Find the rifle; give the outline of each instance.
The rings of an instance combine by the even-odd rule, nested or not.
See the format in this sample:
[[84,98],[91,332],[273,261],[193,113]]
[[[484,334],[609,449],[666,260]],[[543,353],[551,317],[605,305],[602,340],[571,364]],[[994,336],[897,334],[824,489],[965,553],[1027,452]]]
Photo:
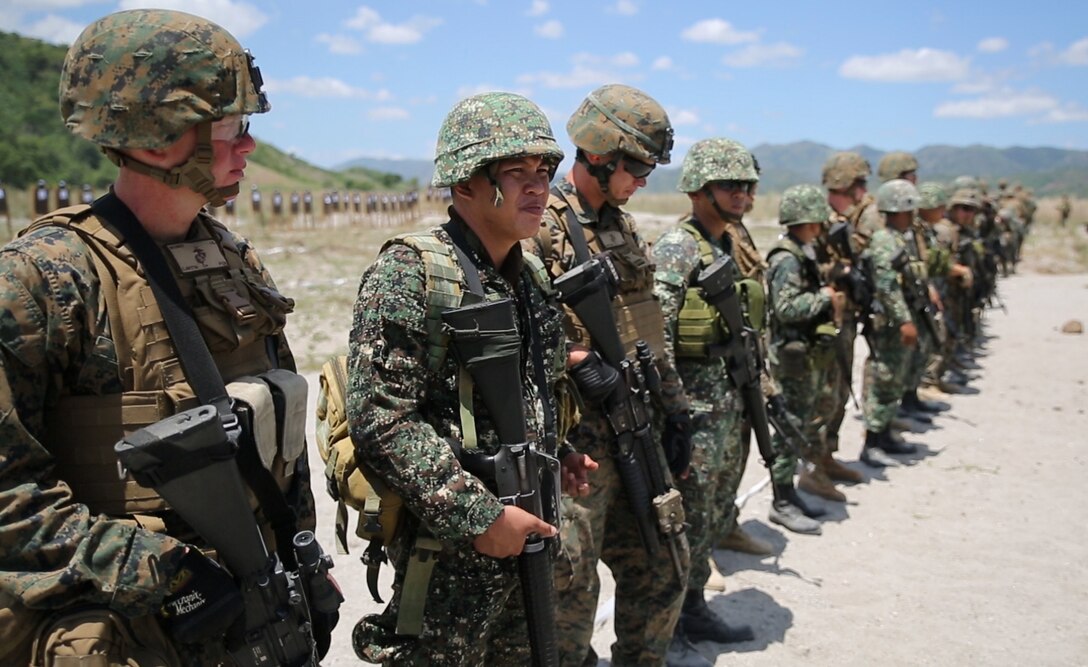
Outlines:
[[177,414],[136,431],[114,445],[120,464],[139,484],[156,490],[171,506],[217,553],[237,582],[244,601],[244,616],[226,635],[225,648],[238,667],[318,665],[317,650],[311,628],[311,610],[334,614],[344,598],[327,576],[333,560],[324,554],[311,531],[299,531],[292,542],[297,565],[288,571],[275,553],[268,553],[245,491],[235,456],[241,428],[236,421],[225,426],[215,406],[203,405]]
[[933,341],[939,345],[941,340],[940,332],[937,324],[935,309],[929,298],[929,292],[927,284],[921,277],[916,275],[911,266],[909,254],[902,248],[892,257],[891,265],[903,278],[902,290],[909,309],[922,320],[925,328],[931,336]]
[[[552,454],[539,449],[536,443],[529,440],[522,394],[521,340],[515,322],[515,307],[510,298],[473,304],[445,311],[442,318],[450,335],[451,348],[461,367],[469,372],[489,415],[501,445],[499,451],[493,455],[462,449],[458,457],[466,470],[488,483],[503,504],[516,506],[558,527],[560,483],[560,462]],[[526,539],[524,550],[518,557],[518,566],[534,667],[552,667],[559,665],[556,635],[556,601],[552,552],[547,538],[532,533]],[[540,394],[541,401],[548,401],[546,394]]]
[[[833,225],[828,232],[828,241],[850,264],[850,269],[839,281],[840,287],[845,289],[852,302],[858,306],[863,324],[861,331],[870,351],[870,355],[876,358],[877,349],[873,341],[873,334],[876,319],[883,314],[883,306],[875,296],[876,292],[871,260],[868,256],[857,256],[850,241],[850,225],[844,221]],[[844,369],[847,378],[851,376],[850,368]]]
[[605,267],[601,258],[590,258],[553,281],[560,302],[571,308],[590,334],[594,348],[603,360],[619,372],[622,382],[605,400],[603,405],[616,445],[613,458],[644,548],[649,556],[655,557],[662,540],[666,543],[678,580],[685,585],[687,580],[679,555],[678,540],[684,529],[684,512],[680,492],[668,485],[659,457],[660,445],[652,436],[649,407],[651,395],[659,391],[660,381],[652,352],[643,340],[636,343],[636,359],[629,359],[620,338],[611,305],[611,272]]

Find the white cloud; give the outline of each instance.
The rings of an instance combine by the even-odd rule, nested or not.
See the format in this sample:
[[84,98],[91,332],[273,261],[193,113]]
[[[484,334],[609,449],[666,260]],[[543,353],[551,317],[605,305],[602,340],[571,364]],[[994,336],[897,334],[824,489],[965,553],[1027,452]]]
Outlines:
[[409,112],[405,109],[398,107],[378,107],[368,111],[367,115],[370,120],[382,121],[395,120],[403,120],[409,118]]
[[756,42],[759,38],[759,31],[740,31],[733,27],[731,23],[722,19],[715,18],[700,21],[685,29],[681,34],[682,38],[689,41],[714,43],[731,45]]
[[49,14],[36,22],[19,29],[21,34],[55,44],[69,45],[75,40],[86,26],[53,14]]
[[631,82],[641,80],[641,76],[637,74],[630,74],[622,76],[611,70],[575,64],[569,72],[554,72],[546,71],[519,75],[516,79],[521,85],[540,85],[546,88],[590,88],[608,83],[623,82]]
[[1053,43],[1045,41],[1031,47],[1027,52],[1030,57],[1035,58],[1044,58],[1053,54],[1054,48]]
[[241,39],[253,33],[267,22],[269,17],[256,6],[247,2],[231,0],[120,0],[118,9],[155,8],[178,10],[204,17],[224,27],[236,37]]
[[1040,93],[1003,91],[974,99],[943,103],[934,110],[934,117],[955,118],[968,118],[985,119],[1033,115],[1052,111],[1059,107],[1059,101],[1050,95]]
[[700,118],[697,112],[691,109],[671,108],[665,109],[673,126],[690,125],[694,125],[700,123]]
[[1058,60],[1064,64],[1078,66],[1088,65],[1088,36],[1075,42],[1067,49],[1058,55]]
[[723,63],[730,66],[740,68],[764,65],[781,65],[797,59],[805,53],[802,49],[786,42],[781,42],[773,44],[751,44],[734,53],[727,54],[723,59]]
[[287,94],[310,98],[337,98],[369,100],[382,102],[392,99],[392,95],[385,89],[373,91],[353,86],[339,79],[332,77],[319,77],[297,76],[290,79],[279,79],[265,78],[265,89],[271,94]]
[[42,11],[52,9],[63,9],[74,8],[96,4],[104,4],[107,0],[5,0],[4,4],[14,9]]
[[952,92],[959,94],[970,95],[980,95],[992,92],[995,88],[994,82],[985,80],[973,80],[960,82],[953,86]]
[[633,0],[617,0],[613,5],[608,8],[610,12],[626,16],[631,16],[637,14],[640,8]]
[[351,37],[344,35],[337,35],[322,33],[315,36],[315,41],[327,45],[330,53],[344,55],[354,55],[362,52],[362,47],[356,40]]
[[562,37],[564,33],[564,28],[561,22],[553,19],[534,27],[534,32],[539,36],[548,39],[558,39]]
[[357,8],[355,15],[344,24],[348,27],[363,32],[366,39],[371,42],[387,44],[413,44],[421,41],[425,33],[441,24],[443,19],[418,15],[413,17],[404,23],[396,24],[383,20],[377,11],[364,5]]
[[977,51],[984,53],[995,53],[1003,51],[1008,48],[1009,44],[1008,39],[1001,37],[991,37],[981,40],[977,45]]
[[1036,122],[1043,123],[1085,122],[1088,122],[1088,110],[1074,103],[1070,103],[1058,108],[1052,109]]
[[970,59],[959,56],[951,52],[928,48],[922,48],[914,50],[905,49],[898,52],[873,56],[851,56],[839,67],[839,73],[842,77],[870,81],[893,82],[923,82],[954,81],[964,78],[968,74]]
[[541,16],[547,13],[550,8],[549,3],[545,0],[532,0],[530,8],[526,13],[529,16],[534,17]]
[[596,66],[631,67],[637,66],[640,61],[636,54],[629,52],[621,52],[611,56],[604,56],[583,52],[576,53],[571,58],[571,62],[577,65]]
[[661,56],[654,60],[651,66],[651,69],[657,71],[664,71],[672,69],[674,64],[672,59],[667,56]]

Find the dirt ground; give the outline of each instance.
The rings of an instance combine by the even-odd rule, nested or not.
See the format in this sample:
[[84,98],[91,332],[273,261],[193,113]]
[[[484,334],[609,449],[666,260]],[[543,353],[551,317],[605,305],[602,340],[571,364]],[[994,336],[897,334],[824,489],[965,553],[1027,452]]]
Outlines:
[[[725,594],[707,593],[710,606],[732,622],[753,624],[758,639],[730,647],[700,643],[699,649],[719,665],[773,665],[799,663],[822,665],[1085,664],[1088,648],[1088,546],[1083,511],[1087,511],[1088,443],[1088,337],[1060,333],[1061,324],[1070,319],[1088,320],[1088,275],[1018,274],[1002,281],[999,288],[1009,312],[987,311],[988,342],[971,393],[948,397],[951,408],[928,431],[905,434],[921,451],[904,466],[879,473],[853,462],[869,479],[847,490],[847,504],[829,504],[822,537],[794,535],[767,522],[770,489],[756,491],[741,511],[741,521],[749,532],[773,543],[780,555],[760,558],[727,551],[714,554],[729,583]],[[380,610],[366,591],[359,541],[348,556],[336,556],[336,574],[348,597],[326,666],[359,664],[350,646],[351,630],[358,616]],[[863,430],[852,410],[844,427],[842,459],[856,462]],[[331,549],[333,505],[318,488],[322,543]],[[604,659],[614,637],[609,619],[596,632],[593,645]],[[752,489],[766,476],[753,453],[741,489]],[[605,610],[614,589],[605,569],[601,605]],[[389,572],[384,573],[381,592],[389,592]],[[865,355],[859,338],[858,360]]]

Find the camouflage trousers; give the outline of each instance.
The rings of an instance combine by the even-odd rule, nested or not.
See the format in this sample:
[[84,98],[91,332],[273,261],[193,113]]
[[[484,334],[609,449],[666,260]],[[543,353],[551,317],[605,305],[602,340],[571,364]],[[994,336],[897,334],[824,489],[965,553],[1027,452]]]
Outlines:
[[[918,387],[938,350],[937,341],[924,329],[919,332],[918,343],[911,351],[904,383],[905,391],[909,391]],[[938,327],[942,326],[938,319]]]
[[880,432],[887,428],[897,413],[905,387],[905,383],[911,350],[902,344],[898,328],[886,327],[873,334],[873,341],[876,346],[875,355],[871,353],[865,363],[863,382],[863,415],[866,432]]
[[818,439],[809,442],[813,446],[820,446],[820,451],[812,454],[833,453],[839,450],[839,432],[845,416],[846,406],[852,393],[852,377],[855,341],[858,334],[856,324],[851,317],[841,327],[837,342],[840,346],[837,352],[841,359],[834,359],[824,372],[824,378],[817,384],[812,409]]
[[[591,645],[600,587],[596,564],[601,560],[609,567],[615,580],[616,597],[614,623],[617,640],[612,646],[611,665],[662,665],[679,616],[690,566],[688,544],[684,535],[677,542],[684,575],[682,583],[677,581],[668,549],[662,544],[653,557],[648,555],[640,539],[637,526],[610,452],[614,439],[602,414],[590,408],[569,438],[577,450],[590,455],[601,466],[590,477],[590,495],[576,499],[564,498],[563,548],[570,560],[557,564],[556,580],[558,604],[557,625],[560,664],[566,666],[596,665],[597,659]],[[661,449],[656,447],[660,462],[668,477]]]
[[[774,480],[777,483],[786,483],[792,480],[798,454],[807,461],[817,461],[825,450],[823,434],[827,426],[827,416],[818,412],[821,389],[828,384],[829,369],[838,362],[821,364],[821,368],[813,365],[811,356],[802,373],[786,372],[779,366],[773,366],[774,377],[781,387],[788,411],[799,421],[805,440],[805,448],[795,454],[779,433],[775,433],[776,448],[785,449],[789,452],[789,470],[778,471],[779,466],[776,461]],[[780,460],[785,457],[780,455]]]
[[741,438],[743,412],[737,392],[730,392],[724,403],[726,410],[703,408],[698,400],[692,399],[693,445],[690,473],[687,479],[677,479],[676,483],[683,496],[685,515],[689,527],[686,532],[691,554],[691,571],[688,581],[688,589],[702,591],[711,574],[708,559],[714,544],[732,530],[737,518],[736,495],[743,473],[748,451]]
[[480,555],[466,542],[457,548],[446,547],[439,555],[434,567],[427,592],[421,634],[417,637],[396,634],[397,617],[404,594],[404,582],[410,549],[402,548],[393,557],[396,567],[393,598],[381,614],[364,616],[355,627],[352,640],[356,654],[363,660],[386,665],[498,665],[521,666],[531,663],[527,625],[515,558],[496,559]]

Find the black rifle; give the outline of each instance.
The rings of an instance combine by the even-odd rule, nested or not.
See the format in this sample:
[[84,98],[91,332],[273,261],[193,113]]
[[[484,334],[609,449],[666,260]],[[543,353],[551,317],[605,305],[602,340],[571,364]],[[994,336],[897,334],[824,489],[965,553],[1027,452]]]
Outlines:
[[936,310],[929,297],[929,291],[927,283],[913,271],[910,255],[902,247],[892,258],[891,262],[892,268],[902,276],[902,291],[910,311],[922,320],[924,327],[936,344],[940,345],[941,339],[940,332],[936,319]]
[[[442,317],[450,336],[450,347],[461,366],[469,372],[487,410],[501,445],[494,456],[461,448],[458,458],[467,471],[487,482],[503,504],[516,506],[557,527],[560,497],[560,463],[552,453],[542,451],[528,437],[522,393],[521,341],[515,322],[515,307],[510,298],[474,304],[445,311]],[[559,664],[555,632],[556,608],[552,554],[547,538],[533,533],[527,537],[523,552],[517,558],[534,667],[551,667]],[[539,400],[549,400],[545,393]]]
[[[855,253],[850,240],[850,224],[845,222],[833,224],[829,231],[828,238],[830,245],[836,249],[841,256],[849,261],[850,265],[849,269],[839,281],[839,286],[844,289],[852,302],[859,308],[862,322],[861,332],[873,357],[877,357],[877,349],[873,341],[873,334],[876,324],[875,320],[883,314],[883,306],[877,298],[871,260],[867,255],[860,256]],[[850,372],[846,372],[846,376],[850,377]]]
[[611,305],[610,272],[599,258],[592,258],[567,272],[553,282],[559,301],[572,309],[589,333],[595,350],[603,360],[619,372],[622,381],[605,400],[603,407],[615,438],[613,458],[643,545],[649,556],[655,556],[662,541],[667,545],[678,580],[686,586],[686,578],[679,555],[678,540],[684,529],[685,516],[679,491],[669,487],[659,458],[660,444],[652,438],[649,406],[651,395],[659,391],[660,381],[652,353],[644,340],[636,343],[636,359],[629,359],[620,338]]
[[[717,309],[726,327],[728,337],[723,354],[730,377],[739,392],[761,456],[767,469],[772,472],[776,457],[773,447],[769,427],[771,421],[762,389],[761,377],[764,367],[758,334],[748,325],[744,317],[735,285],[736,273],[734,260],[728,255],[723,255],[699,273],[697,280],[706,301]],[[790,422],[781,403],[774,400],[775,409],[773,419],[776,430],[797,453],[804,451],[805,438]]]
[[170,505],[216,552],[236,580],[245,602],[242,621],[227,632],[224,647],[238,667],[318,665],[318,658],[311,628],[311,610],[334,614],[343,598],[327,576],[333,560],[322,552],[311,531],[299,531],[292,540],[297,568],[288,571],[276,554],[269,554],[251,509],[235,459],[237,431],[229,436],[215,406],[207,405],[187,410],[136,431],[114,445],[120,462],[142,486],[155,489]]

